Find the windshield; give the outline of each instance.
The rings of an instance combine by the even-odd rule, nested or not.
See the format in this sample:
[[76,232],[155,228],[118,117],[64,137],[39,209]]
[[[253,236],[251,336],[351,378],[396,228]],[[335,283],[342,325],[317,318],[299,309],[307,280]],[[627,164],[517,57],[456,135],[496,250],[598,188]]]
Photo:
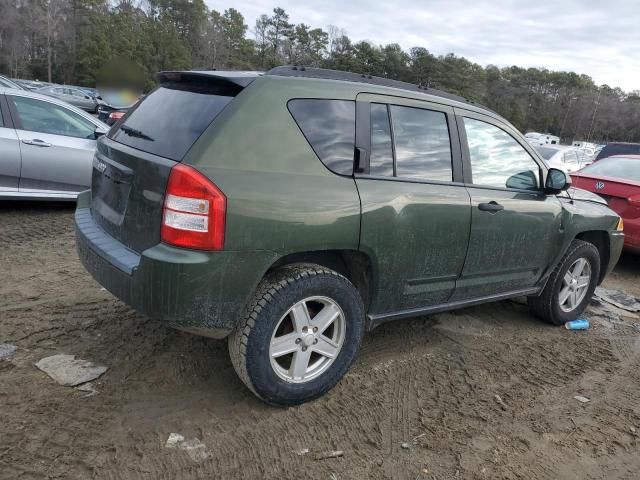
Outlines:
[[558,151],[559,150],[550,148],[542,147],[535,147],[537,151],[545,160],[549,160],[552,156],[558,152]]
[[591,176],[605,176],[615,178],[640,182],[640,158],[614,157],[610,157],[601,160],[586,167],[579,172]]
[[22,87],[14,82],[5,77],[1,76],[0,77],[0,86],[4,86],[8,88],[13,88],[23,90],[23,87]]

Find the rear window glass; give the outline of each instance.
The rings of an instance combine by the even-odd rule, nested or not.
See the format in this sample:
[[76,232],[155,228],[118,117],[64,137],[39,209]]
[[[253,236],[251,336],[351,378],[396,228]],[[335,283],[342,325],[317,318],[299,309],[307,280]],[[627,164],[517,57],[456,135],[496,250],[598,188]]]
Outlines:
[[230,101],[233,97],[161,86],[145,97],[111,136],[113,140],[137,149],[173,160],[180,161],[208,126]]
[[353,170],[355,135],[355,101],[316,99],[296,99],[288,102],[288,108],[309,143],[317,155],[327,168],[338,174],[351,175]]
[[581,174],[590,175],[603,176],[640,182],[640,159],[619,157],[609,157],[594,163],[586,167],[580,171]]

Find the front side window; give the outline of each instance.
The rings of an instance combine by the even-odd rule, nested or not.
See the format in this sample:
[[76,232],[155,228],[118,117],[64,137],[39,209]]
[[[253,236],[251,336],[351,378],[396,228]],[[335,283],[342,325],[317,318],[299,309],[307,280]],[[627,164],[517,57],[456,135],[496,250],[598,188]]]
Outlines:
[[565,152],[563,158],[564,163],[569,163],[573,164],[578,163],[577,153],[573,150],[568,150],[570,151]]
[[540,174],[538,165],[524,148],[510,135],[500,128],[485,122],[465,117],[464,124],[468,143],[472,173],[473,183],[477,185],[493,187],[529,190],[538,190]]
[[402,177],[436,181],[452,182],[452,156],[446,115],[440,112],[410,107],[404,107],[392,105],[390,108],[395,146],[396,164],[396,176]]
[[15,96],[10,98],[13,102],[15,106],[22,124],[22,129],[28,131],[82,138],[94,138],[95,125],[74,112],[55,104],[35,99]]
[[344,100],[314,99],[296,99],[288,101],[288,109],[314,151],[325,166],[335,173],[350,176],[353,172],[353,167],[355,144],[355,102]]

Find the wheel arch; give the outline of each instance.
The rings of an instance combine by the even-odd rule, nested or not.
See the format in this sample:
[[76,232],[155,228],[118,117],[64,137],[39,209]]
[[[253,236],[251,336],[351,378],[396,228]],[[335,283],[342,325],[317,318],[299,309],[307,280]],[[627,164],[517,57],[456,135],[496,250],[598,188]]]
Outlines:
[[585,241],[591,243],[597,248],[600,256],[600,271],[597,285],[602,283],[607,272],[607,267],[610,257],[610,242],[608,232],[600,230],[591,230],[582,232],[576,235],[575,239]]
[[368,255],[358,250],[339,249],[337,250],[324,250],[297,252],[285,255],[276,260],[268,269],[265,276],[277,269],[286,265],[297,263],[313,263],[334,270],[348,279],[356,288],[360,294],[366,313],[372,300],[373,285],[372,278],[373,280],[372,262]]

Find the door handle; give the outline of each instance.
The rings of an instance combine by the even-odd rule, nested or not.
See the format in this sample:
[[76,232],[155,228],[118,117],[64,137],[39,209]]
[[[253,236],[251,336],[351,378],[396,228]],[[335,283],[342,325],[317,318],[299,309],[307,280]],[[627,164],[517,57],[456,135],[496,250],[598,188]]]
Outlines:
[[483,211],[487,211],[491,213],[496,213],[499,211],[504,210],[504,206],[503,206],[498,203],[494,201],[490,201],[492,202],[484,203],[479,203],[478,206],[479,210]]
[[39,139],[33,139],[31,140],[27,139],[21,140],[24,144],[36,146],[41,147],[50,147],[53,145],[52,144]]

